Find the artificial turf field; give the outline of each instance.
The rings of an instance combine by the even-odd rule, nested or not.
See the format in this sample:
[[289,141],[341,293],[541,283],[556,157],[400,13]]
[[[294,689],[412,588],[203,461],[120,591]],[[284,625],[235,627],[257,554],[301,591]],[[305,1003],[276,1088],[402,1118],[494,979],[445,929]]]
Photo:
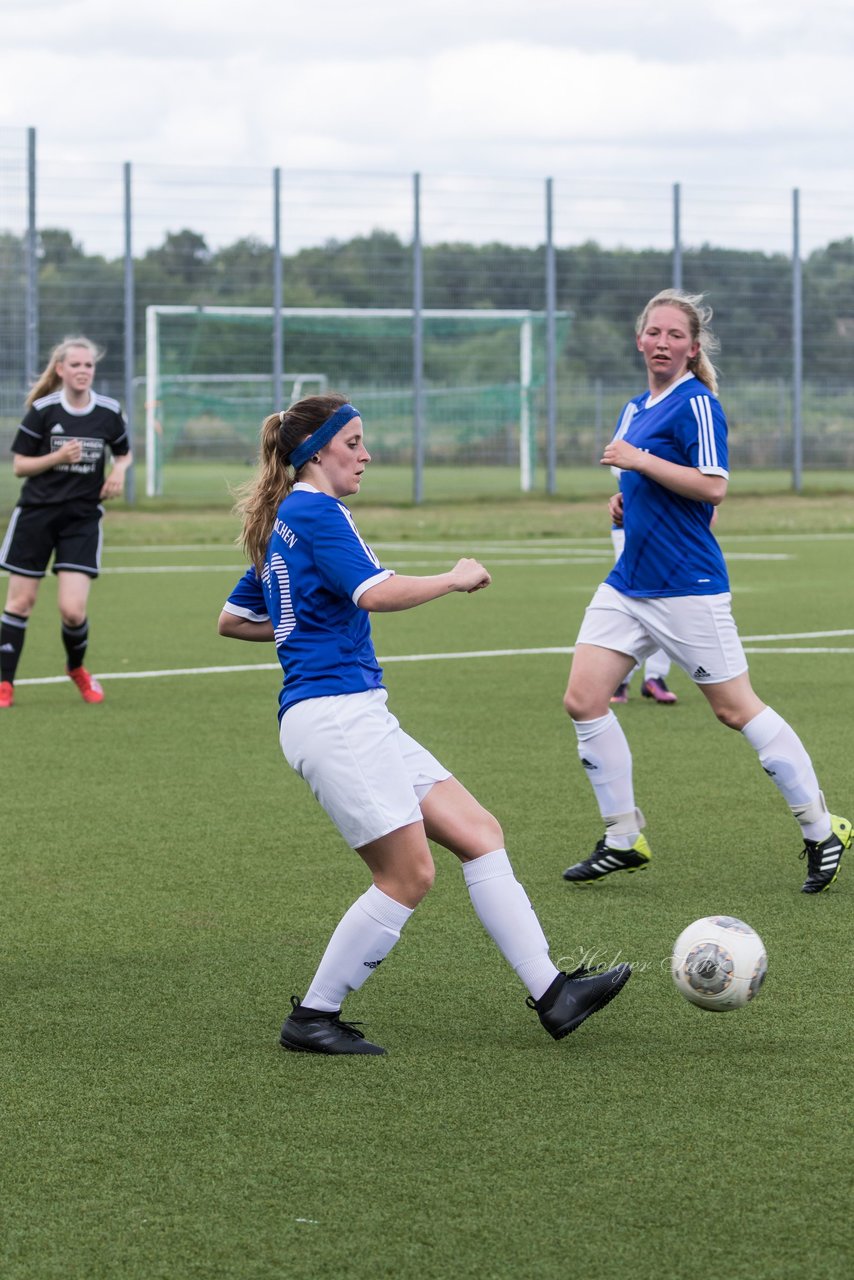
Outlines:
[[[677,707],[656,707],[634,695],[618,712],[635,752],[635,782],[655,860],[649,871],[580,891],[563,883],[560,871],[590,850],[602,831],[561,705],[569,654],[580,613],[611,562],[602,503],[535,500],[406,508],[372,507],[365,496],[352,503],[360,527],[385,562],[403,572],[437,572],[461,554],[478,554],[495,574],[490,590],[374,620],[394,711],[503,821],[509,851],[562,965],[631,959],[637,972],[620,998],[564,1042],[551,1042],[523,1001],[525,993],[476,921],[454,859],[437,850],[438,880],[389,959],[346,1007],[389,1052],[385,1059],[328,1059],[282,1053],[276,1038],[292,992],[303,993],[334,923],[367,883],[365,872],[278,752],[271,652],[216,636],[218,609],[242,568],[228,511],[109,513],[103,576],[92,594],[90,667],[104,677],[105,704],[87,708],[69,682],[39,683],[62,671],[53,581],[48,581],[30,626],[14,709],[2,713],[3,984],[0,1272],[5,1280],[376,1277],[578,1277],[582,1280],[772,1280],[850,1275],[851,927],[854,855],[829,893],[805,897],[798,830],[746,742],[716,723],[699,693],[676,672]],[[755,687],[803,736],[833,810],[854,817],[854,507],[850,495],[731,497],[718,522]],[[678,997],[667,970],[671,944],[685,923],[718,911],[748,919],[767,943],[770,973],[759,999],[740,1013],[704,1014]]]

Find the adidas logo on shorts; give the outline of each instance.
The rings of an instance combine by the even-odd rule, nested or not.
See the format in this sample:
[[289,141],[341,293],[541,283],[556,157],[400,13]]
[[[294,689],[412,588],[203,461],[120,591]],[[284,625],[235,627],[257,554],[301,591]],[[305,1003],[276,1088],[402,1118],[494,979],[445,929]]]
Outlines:
[[702,666],[698,666],[698,668],[693,672],[692,679],[697,680],[708,679],[710,675]]

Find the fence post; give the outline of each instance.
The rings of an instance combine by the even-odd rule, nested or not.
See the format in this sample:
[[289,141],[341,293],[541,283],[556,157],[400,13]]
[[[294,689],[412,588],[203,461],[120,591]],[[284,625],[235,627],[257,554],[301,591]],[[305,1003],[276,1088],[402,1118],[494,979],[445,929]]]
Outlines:
[[413,176],[413,298],[412,302],[413,320],[413,501],[417,505],[423,501],[424,435],[423,372],[423,267],[421,233],[421,203],[420,174],[416,172]]
[[158,456],[160,431],[159,412],[160,377],[159,372],[159,344],[158,321],[156,307],[150,304],[146,309],[146,494],[149,498],[162,494],[162,470]]
[[272,397],[271,410],[284,408],[283,397],[284,393],[283,320],[282,314],[283,300],[281,237],[281,170],[277,166],[273,171],[273,328],[272,373]]
[[594,455],[593,462],[598,465],[602,456],[603,446],[602,436],[603,432],[603,383],[601,377],[597,377],[594,381]]
[[673,183],[673,242],[672,285],[674,289],[682,290],[683,282],[682,257],[681,226],[681,183]]
[[556,342],[555,321],[556,299],[556,270],[553,228],[553,180],[549,177],[546,181],[546,244],[545,267],[546,333],[546,377],[547,493],[554,494],[557,490],[556,464],[557,458],[556,425],[557,415],[556,392]]
[[532,397],[533,348],[533,322],[529,313],[520,325],[520,403],[519,444],[520,486],[522,492],[530,492],[532,485],[532,468],[533,442],[531,405]]
[[[125,411],[130,448],[134,448],[135,432],[134,376],[135,364],[135,294],[134,265],[132,253],[132,172],[130,162],[125,162],[123,166],[124,206],[124,393]],[[135,465],[132,465],[126,476],[125,489],[125,498],[128,503],[136,503]]]
[[802,489],[803,445],[802,401],[803,343],[802,273],[800,247],[800,212],[799,189],[795,188],[792,194],[792,323],[793,328],[792,411],[793,450],[792,459],[792,485],[795,492],[800,493]]
[[25,348],[25,378],[28,389],[37,376],[39,359],[38,267],[37,258],[36,191],[36,129],[31,127],[27,129],[28,149],[28,216],[26,242]]

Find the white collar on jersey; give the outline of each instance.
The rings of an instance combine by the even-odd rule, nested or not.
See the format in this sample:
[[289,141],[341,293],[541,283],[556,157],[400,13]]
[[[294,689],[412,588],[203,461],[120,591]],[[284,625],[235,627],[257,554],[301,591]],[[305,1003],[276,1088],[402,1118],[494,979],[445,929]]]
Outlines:
[[65,411],[73,416],[83,416],[91,412],[94,408],[96,403],[94,394],[90,391],[90,398],[88,404],[82,408],[76,408],[71,406],[66,398],[64,390],[60,392],[60,405]]
[[649,408],[658,404],[670,395],[678,386],[695,377],[694,373],[688,372],[670,385],[666,390],[655,397],[649,396],[646,401],[644,407]]
[[303,491],[313,493],[320,493],[321,491],[314,486],[304,481],[297,482],[291,486],[290,492],[299,491]]

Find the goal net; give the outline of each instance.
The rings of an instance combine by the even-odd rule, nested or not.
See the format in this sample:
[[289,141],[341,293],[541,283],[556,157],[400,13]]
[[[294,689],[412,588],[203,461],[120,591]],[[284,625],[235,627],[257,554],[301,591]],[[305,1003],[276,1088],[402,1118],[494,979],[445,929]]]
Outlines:
[[[413,311],[406,309],[282,308],[281,314],[283,378],[277,389],[273,375],[274,311],[263,307],[164,306],[147,307],[145,396],[146,410],[146,486],[149,496],[164,493],[164,465],[183,458],[255,460],[260,423],[267,414],[305,395],[328,390],[344,392],[362,410],[369,424],[371,454],[377,463],[412,464],[416,393],[413,356]],[[543,416],[546,326],[544,313],[519,310],[426,310],[421,313],[423,342],[422,435],[425,464],[500,464],[519,468],[521,488],[530,488],[538,425]]]

